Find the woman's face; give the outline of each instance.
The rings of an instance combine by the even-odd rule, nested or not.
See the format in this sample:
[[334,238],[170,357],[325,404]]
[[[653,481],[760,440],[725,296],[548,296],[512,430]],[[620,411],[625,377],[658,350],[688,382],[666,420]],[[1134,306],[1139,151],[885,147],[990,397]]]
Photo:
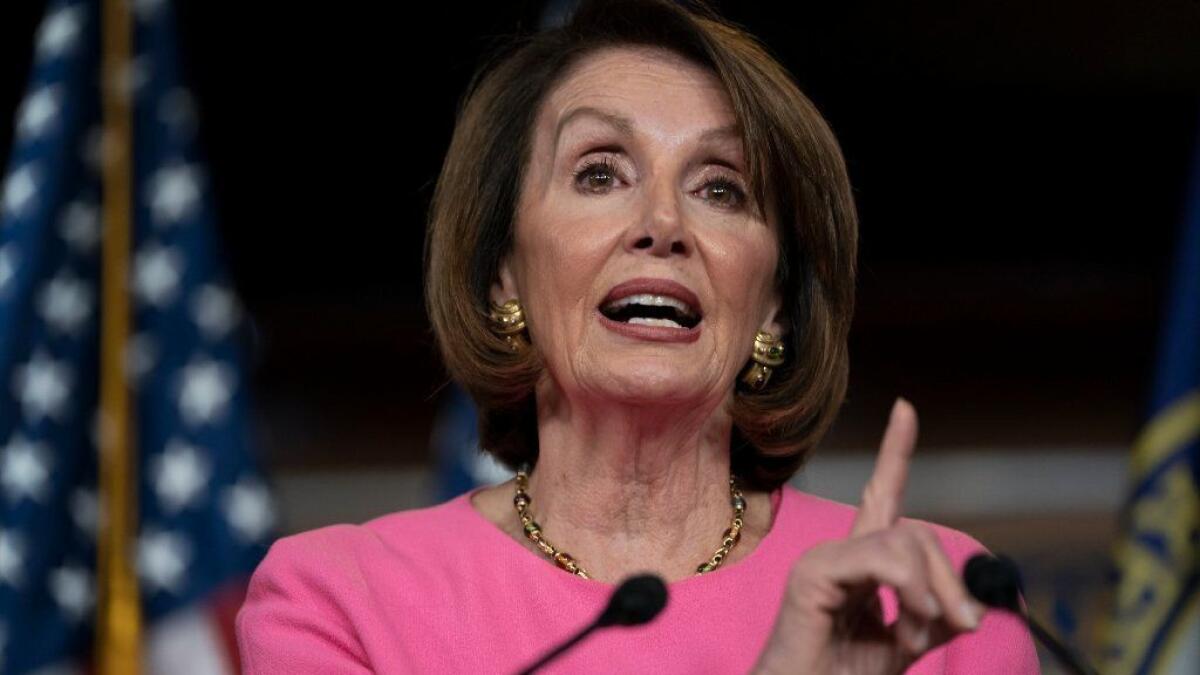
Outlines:
[[760,218],[750,204],[740,136],[725,92],[715,75],[663,49],[625,47],[604,49],[585,57],[545,99],[535,122],[532,150],[519,201],[512,253],[503,263],[491,296],[498,302],[517,297],[523,305],[532,343],[543,357],[551,377],[562,391],[629,402],[722,401],[732,393],[734,379],[747,363],[757,329],[779,334],[780,297],[774,284],[778,245],[774,226]]

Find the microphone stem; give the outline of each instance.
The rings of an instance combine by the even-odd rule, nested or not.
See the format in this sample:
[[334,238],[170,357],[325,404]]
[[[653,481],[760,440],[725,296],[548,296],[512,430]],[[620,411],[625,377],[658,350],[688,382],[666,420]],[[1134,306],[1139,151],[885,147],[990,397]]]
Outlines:
[[531,675],[535,671],[562,653],[576,644],[596,629],[599,625],[599,620],[597,620],[578,633],[570,639],[549,652],[536,662],[525,670],[521,671],[519,675]]
[[1060,642],[1047,630],[1043,627],[1028,613],[1021,613],[1034,636],[1050,651],[1058,658],[1060,663],[1071,673],[1075,675],[1099,675],[1096,671],[1088,665],[1066,646]]

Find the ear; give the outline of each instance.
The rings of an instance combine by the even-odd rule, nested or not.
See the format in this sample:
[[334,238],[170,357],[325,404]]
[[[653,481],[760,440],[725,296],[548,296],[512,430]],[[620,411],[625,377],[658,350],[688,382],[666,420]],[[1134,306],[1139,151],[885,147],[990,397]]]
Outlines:
[[783,309],[783,295],[781,289],[775,288],[770,295],[763,321],[758,329],[775,336],[780,337],[790,332],[790,326],[787,321],[786,315]]
[[511,299],[521,299],[511,268],[509,256],[505,256],[501,261],[496,278],[490,290],[490,301],[500,306]]

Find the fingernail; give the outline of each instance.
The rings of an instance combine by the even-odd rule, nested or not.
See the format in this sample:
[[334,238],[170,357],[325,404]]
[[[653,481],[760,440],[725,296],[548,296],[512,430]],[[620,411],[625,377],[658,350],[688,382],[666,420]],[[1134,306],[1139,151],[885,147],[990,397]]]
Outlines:
[[976,603],[970,600],[964,600],[961,606],[959,612],[963,622],[970,629],[975,629],[978,625],[984,611],[983,607]]

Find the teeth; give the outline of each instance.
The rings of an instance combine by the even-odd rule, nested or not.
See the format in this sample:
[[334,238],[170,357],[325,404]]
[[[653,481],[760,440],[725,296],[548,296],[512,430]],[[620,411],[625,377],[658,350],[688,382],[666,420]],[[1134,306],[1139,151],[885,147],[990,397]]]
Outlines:
[[660,318],[633,317],[626,322],[632,324],[663,327],[678,328],[683,328],[682,325],[670,319]]
[[670,296],[647,294],[639,294],[622,298],[611,303],[604,308],[608,310],[616,310],[629,305],[636,304],[650,306],[665,306],[673,308],[687,316],[695,315],[693,309],[682,301]]

